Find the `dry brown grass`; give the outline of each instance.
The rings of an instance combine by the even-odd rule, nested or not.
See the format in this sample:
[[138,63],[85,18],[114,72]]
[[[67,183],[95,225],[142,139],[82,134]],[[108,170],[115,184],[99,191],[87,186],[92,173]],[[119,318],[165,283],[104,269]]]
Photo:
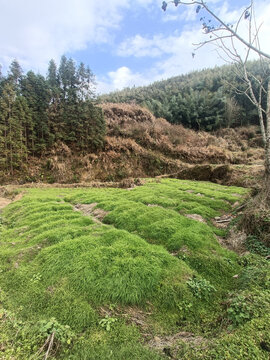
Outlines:
[[136,105],[126,104],[119,104],[107,103],[101,105],[105,116],[107,125],[109,128],[114,126],[115,124],[122,125],[134,121],[143,123],[148,122],[154,122],[155,118],[152,113],[148,110]]
[[203,163],[230,164],[243,164],[252,163],[258,159],[263,158],[263,151],[259,146],[260,135],[257,127],[253,127],[234,129],[221,129],[214,134],[203,132],[198,132],[185,128],[181,125],[173,125],[161,118],[156,119],[149,111],[136,105],[126,104],[108,104],[102,104],[102,106],[108,127],[107,135],[111,138],[116,137],[121,144],[121,139],[132,139],[143,148],[147,148],[161,153],[168,157],[179,159],[184,162],[198,164]]
[[[107,133],[103,150],[95,153],[81,154],[59,141],[51,150],[41,158],[29,158],[29,166],[17,173],[15,177],[6,176],[1,179],[3,184],[13,182],[17,178],[17,183],[32,182],[68,183],[87,182],[96,180],[107,181],[121,181],[127,178],[135,178],[177,173],[188,172],[193,177],[196,171],[190,165],[223,165],[238,164],[255,165],[262,164],[264,154],[263,149],[259,147],[260,136],[256,127],[237,129],[222,129],[213,134],[202,132],[198,132],[185,128],[181,125],[173,125],[161,118],[156,119],[148,110],[136,105],[126,104],[101,104],[107,124]],[[232,173],[233,181],[238,181],[239,186],[247,177],[245,172],[241,173],[242,169]],[[227,177],[223,179],[218,176],[219,181],[230,181]],[[242,177],[239,181],[239,172]],[[213,178],[211,169],[211,178]]]
[[245,232],[249,234],[255,235],[259,241],[263,242],[266,246],[270,247],[270,191],[269,180],[267,181],[264,179],[261,183],[257,193],[254,197],[250,198],[245,209],[240,225]]

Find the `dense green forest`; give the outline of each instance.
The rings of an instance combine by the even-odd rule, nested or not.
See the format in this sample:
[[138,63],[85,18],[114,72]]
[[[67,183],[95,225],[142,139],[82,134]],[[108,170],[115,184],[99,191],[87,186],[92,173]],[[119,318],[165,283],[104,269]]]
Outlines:
[[[240,126],[259,123],[256,109],[247,97],[241,93],[245,91],[247,87],[244,81],[240,77],[234,65],[225,65],[225,66],[193,72],[154,83],[148,86],[133,88],[127,88],[121,91],[117,91],[99,97],[99,102],[113,102],[117,103],[122,102],[133,102],[146,107],[157,117],[162,117],[174,124],[180,124],[193,129],[210,131],[222,127]],[[247,64],[248,71],[252,74],[259,75],[264,78],[263,74],[261,74],[262,68],[258,62],[254,61]],[[253,78],[254,87],[256,90],[256,82]]]
[[79,151],[95,150],[104,144],[105,124],[101,109],[93,104],[95,85],[94,77],[90,69],[81,63],[77,67],[74,61],[63,56],[58,68],[54,60],[50,60],[46,78],[30,70],[25,76],[19,63],[15,60],[11,63],[7,76],[0,75],[0,168],[11,172],[20,167],[27,160],[28,156],[39,156],[51,148],[59,141]]

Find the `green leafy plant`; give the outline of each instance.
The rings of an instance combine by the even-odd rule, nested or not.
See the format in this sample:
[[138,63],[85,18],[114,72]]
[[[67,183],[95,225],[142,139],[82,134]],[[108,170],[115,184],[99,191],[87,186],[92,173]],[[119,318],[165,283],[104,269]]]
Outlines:
[[110,331],[112,326],[112,324],[113,324],[118,320],[115,318],[111,317],[108,315],[106,315],[105,318],[101,319],[99,323],[100,326],[104,328],[105,328],[106,331]]
[[35,273],[37,274],[34,274],[32,278],[29,280],[33,283],[36,283],[40,281],[41,281],[42,276],[41,275],[40,273]]
[[194,276],[194,277],[188,280],[187,283],[187,284],[192,292],[192,294],[196,297],[200,299],[207,299],[212,294],[217,291],[213,285],[211,285],[209,281],[205,279],[199,279]]
[[243,296],[240,295],[238,296],[232,300],[231,304],[227,311],[228,315],[228,317],[232,323],[233,327],[244,324],[246,322],[251,319],[252,315],[252,311],[250,306],[246,300],[247,299]]
[[61,324],[54,318],[52,318],[48,321],[44,320],[40,321],[39,326],[39,330],[41,335],[45,337],[47,337],[53,334],[54,334],[54,338],[60,342],[62,344],[70,344],[74,335],[70,329],[70,326]]
[[270,248],[266,246],[261,242],[258,240],[256,236],[253,236],[251,235],[247,237],[246,242],[246,246],[248,250],[252,252],[262,256],[266,256],[270,255]]

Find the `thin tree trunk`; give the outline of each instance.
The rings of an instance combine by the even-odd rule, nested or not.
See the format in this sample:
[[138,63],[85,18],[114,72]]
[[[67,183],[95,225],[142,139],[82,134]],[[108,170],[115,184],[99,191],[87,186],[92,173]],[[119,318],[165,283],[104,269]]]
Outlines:
[[11,173],[13,176],[13,149],[12,145],[13,147],[12,138],[12,131],[11,122],[9,118],[10,123],[9,130],[10,134],[9,132],[10,149],[9,148],[10,154],[10,167]]
[[[263,112],[261,103],[261,99],[258,101],[254,93],[253,87],[249,77],[248,74],[245,63],[244,65],[243,63],[244,77],[245,80],[248,85],[250,95],[250,99],[252,102],[257,108],[259,119],[260,126],[263,142],[263,143],[266,149],[266,141],[267,143],[263,116]],[[268,93],[269,95],[269,90]]]
[[268,82],[267,95],[267,102],[266,121],[266,135],[265,154],[265,169],[267,180],[270,180],[270,78]]
[[7,132],[8,126],[6,118],[5,119],[5,126],[4,133],[5,145],[4,147],[5,151],[4,149],[5,153],[5,165],[7,170],[8,168],[8,145]]

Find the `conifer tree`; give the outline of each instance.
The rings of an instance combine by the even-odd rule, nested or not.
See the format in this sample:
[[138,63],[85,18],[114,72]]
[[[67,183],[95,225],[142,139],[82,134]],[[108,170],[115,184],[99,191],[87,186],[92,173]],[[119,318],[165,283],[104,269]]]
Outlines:
[[13,84],[15,87],[17,93],[19,93],[20,88],[19,90],[20,83],[22,79],[23,72],[21,67],[18,61],[16,60],[17,59],[13,60],[9,68],[9,73],[8,80],[13,83]]
[[49,96],[49,89],[46,82],[45,78],[41,75],[36,75],[33,71],[29,71],[23,79],[21,83],[22,90],[22,94],[27,100],[28,106],[30,110],[33,123],[35,136],[33,136],[34,150],[35,152],[39,153],[52,145],[54,141],[54,137],[52,131],[52,125],[48,116]]
[[52,133],[53,131],[55,141],[63,140],[63,136],[64,128],[60,114],[60,105],[61,101],[60,96],[60,91],[61,92],[57,66],[54,60],[52,58],[49,63],[47,75],[47,82],[49,90],[49,100],[48,115],[52,124]]
[[0,99],[0,110],[1,134],[2,141],[1,142],[4,149],[3,154],[3,158],[2,162],[5,164],[5,168],[9,170],[12,175],[14,171],[15,162],[16,150],[17,145],[14,141],[14,131],[16,131],[16,120],[13,115],[14,108],[14,104],[16,100],[16,93],[15,88],[13,83],[8,82],[4,85],[2,95]]
[[29,155],[38,156],[47,151],[59,140],[65,143],[76,151],[94,151],[103,145],[105,133],[105,123],[102,111],[93,104],[94,92],[94,77],[89,68],[82,63],[77,68],[74,61],[63,56],[58,69],[54,59],[50,61],[46,80],[42,75],[30,71],[24,76],[18,61],[14,60],[10,66],[8,76],[0,78],[0,168],[13,174],[16,169],[22,168]]

